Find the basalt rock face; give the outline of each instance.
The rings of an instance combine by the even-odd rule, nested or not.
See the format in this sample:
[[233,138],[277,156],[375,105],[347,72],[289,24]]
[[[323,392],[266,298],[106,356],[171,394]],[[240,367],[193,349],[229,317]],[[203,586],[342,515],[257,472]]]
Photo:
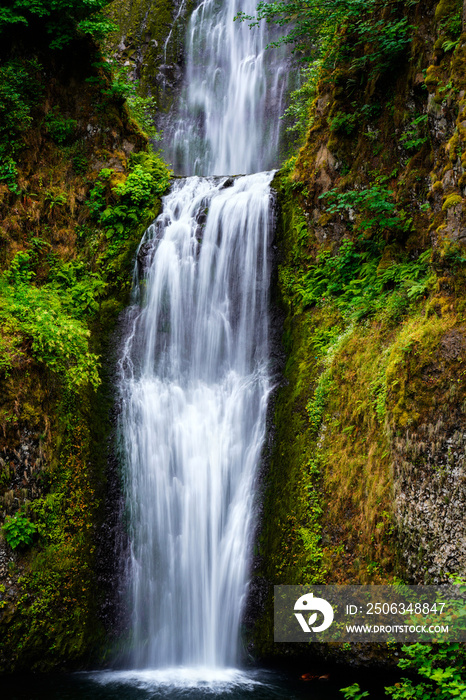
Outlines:
[[191,0],[163,0],[154,4],[151,0],[115,0],[107,9],[108,14],[117,24],[119,28],[108,41],[111,52],[127,72],[129,79],[138,81],[138,90],[143,94],[155,97],[157,105],[157,113],[152,116],[158,128],[163,128],[167,115],[179,90],[183,73],[184,44],[187,21],[195,3]]

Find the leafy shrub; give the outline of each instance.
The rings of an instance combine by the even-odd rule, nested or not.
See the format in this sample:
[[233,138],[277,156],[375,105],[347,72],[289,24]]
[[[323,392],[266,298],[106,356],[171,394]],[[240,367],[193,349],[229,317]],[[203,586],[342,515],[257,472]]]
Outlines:
[[60,293],[63,307],[72,315],[81,318],[86,314],[93,313],[99,309],[99,301],[107,286],[106,282],[96,273],[88,272],[87,267],[83,261],[73,261],[65,262],[58,259],[51,262],[50,287]]
[[89,167],[89,162],[87,156],[82,152],[75,152],[72,156],[71,160],[74,172],[79,175],[82,175],[86,173]]
[[462,31],[462,14],[463,4],[462,0],[453,0],[453,2],[439,2],[436,9],[435,16],[439,26],[439,34],[443,40],[442,47],[443,51],[447,52],[453,50],[458,45],[460,36]]
[[89,198],[87,202],[87,205],[94,218],[99,219],[100,214],[106,205],[108,196],[108,184],[111,178],[114,174],[114,170],[110,168],[101,169],[94,185],[89,194]]
[[48,133],[57,144],[62,145],[71,140],[75,132],[77,124],[77,121],[71,118],[67,118],[60,114],[57,106],[54,106],[47,114],[45,118],[45,124]]
[[330,121],[330,130],[336,132],[343,133],[349,136],[354,132],[356,128],[359,121],[359,115],[356,113],[348,113],[338,112]]
[[45,193],[44,200],[48,203],[50,212],[57,206],[64,206],[67,202],[67,196],[65,192],[62,192],[54,188],[54,189],[49,190]]
[[143,210],[152,206],[155,198],[161,196],[167,189],[170,182],[171,172],[158,154],[151,152],[134,154],[131,161],[131,170],[124,181],[111,187],[111,181],[114,171],[110,169],[102,169],[94,186],[91,191],[88,204],[92,213],[105,228],[107,237],[125,238],[131,229],[140,222],[143,217]]
[[400,143],[409,151],[416,151],[425,143],[429,142],[429,137],[426,131],[428,116],[427,114],[425,115],[419,115],[412,120],[399,139]]
[[0,136],[2,141],[9,140],[13,142],[10,147],[13,151],[18,149],[19,145],[18,140],[25,129],[30,125],[32,120],[31,109],[37,102],[42,93],[42,88],[37,78],[37,73],[41,72],[41,65],[35,60],[22,61],[13,59],[0,66]]
[[[450,700],[454,698],[462,699],[466,698],[466,650],[463,643],[452,642],[440,643],[433,642],[428,644],[417,643],[402,647],[403,656],[398,663],[398,668],[409,672],[410,678],[402,677],[400,681],[385,689],[387,696],[395,700]],[[452,576],[452,582],[458,586],[461,597],[454,599],[453,610],[449,611],[445,619],[446,623],[453,623],[456,634],[464,633],[466,622],[466,609],[464,605],[464,598],[466,587],[463,580],[458,577]],[[368,692],[361,693],[358,683],[341,690],[346,700],[370,697]]]
[[1,154],[7,149],[2,148],[3,144],[0,144],[0,155],[1,159],[0,164],[0,182],[4,182],[12,192],[19,194],[20,190],[17,184],[17,179],[18,173],[16,163],[10,156],[4,154],[2,158]]
[[309,116],[311,105],[316,95],[317,83],[319,78],[322,62],[317,60],[300,70],[300,76],[302,84],[299,88],[291,93],[288,107],[285,111],[282,118],[291,123],[287,128],[288,132],[295,133],[300,139],[304,139],[307,131],[311,125],[309,122]]
[[369,693],[366,691],[361,691],[360,687],[358,683],[355,683],[350,686],[341,689],[340,692],[342,692],[344,696],[345,700],[362,700],[362,698],[369,697]]
[[[387,696],[395,700],[449,700],[453,698],[466,699],[465,654],[461,644],[455,643],[436,645],[415,644],[402,647],[405,658],[400,659],[398,667],[417,674],[417,678],[403,678],[395,685],[385,688]],[[341,690],[346,700],[359,700],[371,695],[366,691],[362,692],[358,683]]]
[[79,34],[90,34],[96,37],[101,37],[116,27],[101,11],[108,4],[110,0],[9,0],[9,8],[0,8],[0,34],[13,29],[19,25],[34,28],[38,32],[48,34],[51,38],[49,45],[51,49],[60,49],[67,45]]
[[395,62],[411,41],[411,34],[412,26],[408,24],[407,17],[390,20],[386,18],[378,20],[372,19],[358,19],[352,28],[357,37],[354,48],[361,48],[362,56],[353,58],[352,63],[352,68],[362,70],[370,70],[369,77],[386,72]]
[[19,512],[12,516],[7,516],[4,524],[2,528],[6,539],[11,548],[15,549],[18,547],[26,547],[31,545],[37,528],[23,513]]
[[35,60],[22,61],[16,60],[11,60],[0,66],[0,180],[6,183],[12,192],[18,192],[16,181],[17,175],[15,156],[22,146],[23,133],[32,124],[32,110],[42,93],[42,88],[37,78],[37,74],[41,71],[41,65]]
[[[389,243],[402,232],[404,236],[411,226],[411,220],[404,211],[398,209],[391,191],[378,184],[370,188],[340,192],[335,189],[323,194],[322,198],[327,201],[327,212],[347,216],[346,225],[354,237],[344,239],[337,250],[320,250],[315,259],[309,258],[308,241],[309,237],[308,222],[297,206],[294,211],[291,225],[293,240],[290,265],[279,267],[280,286],[287,302],[292,306],[297,302],[300,306],[320,305],[330,302],[339,309],[346,322],[356,321],[370,315],[392,322],[398,320],[411,304],[427,293],[435,277],[435,273],[431,265],[432,250],[426,250],[417,257],[407,254]],[[293,181],[284,186],[292,191]]]
[[387,688],[386,691],[393,700],[411,700],[411,698],[419,698],[423,700],[451,700],[451,698],[466,698],[466,658],[464,647],[457,643],[444,644],[435,646],[417,643],[402,648],[405,658],[399,660],[398,667],[418,675],[418,679],[402,678],[402,682]]
[[327,211],[332,214],[352,211],[361,214],[355,228],[365,234],[371,231],[390,230],[409,231],[412,221],[403,210],[397,210],[394,200],[394,192],[379,185],[374,186],[360,190],[351,190],[344,192],[340,192],[335,189],[330,190],[321,195],[320,199],[328,200],[327,205]]
[[152,115],[156,114],[157,106],[155,98],[151,96],[142,96],[135,93],[127,97],[127,104],[131,115],[147,135],[152,139],[157,141],[160,140],[160,135],[157,131],[153,122]]
[[72,282],[65,295],[62,289],[67,286],[56,273],[51,283],[38,287],[31,284],[35,274],[32,268],[35,262],[35,253],[30,251],[20,251],[13,260],[9,269],[0,276],[0,328],[10,327],[27,339],[36,360],[43,363],[52,371],[61,375],[67,387],[75,391],[89,383],[95,387],[99,385],[98,362],[97,356],[89,352],[89,331],[85,323],[81,318],[85,311],[95,309],[96,298],[105,285],[91,276],[78,280],[70,274]]

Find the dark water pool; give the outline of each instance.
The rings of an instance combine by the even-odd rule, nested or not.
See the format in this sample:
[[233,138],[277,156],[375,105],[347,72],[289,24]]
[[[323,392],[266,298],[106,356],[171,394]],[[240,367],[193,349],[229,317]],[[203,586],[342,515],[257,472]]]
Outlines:
[[214,700],[342,700],[343,696],[337,689],[343,684],[332,677],[328,680],[301,681],[298,675],[292,676],[264,670],[242,671],[235,669],[225,669],[221,671],[204,669],[169,669],[165,670],[84,672],[67,675],[19,676],[0,678],[1,700]]

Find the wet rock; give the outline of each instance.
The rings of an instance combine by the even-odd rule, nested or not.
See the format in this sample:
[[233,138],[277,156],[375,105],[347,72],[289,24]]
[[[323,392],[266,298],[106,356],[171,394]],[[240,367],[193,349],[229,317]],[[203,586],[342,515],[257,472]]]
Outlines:
[[141,278],[149,268],[152,261],[155,250],[154,241],[150,240],[140,246],[137,256],[138,273]]
[[[395,515],[400,535],[399,544],[408,575],[416,583],[441,583],[447,579],[448,573],[466,572],[466,524],[464,518],[466,503],[466,434],[462,425],[447,425],[441,419],[435,424],[422,425],[414,432],[409,432],[395,439]],[[459,331],[454,329],[445,335],[440,344],[440,354],[451,362],[463,355],[466,340]]]
[[219,189],[221,190],[224,189],[228,188],[234,185],[234,179],[233,177],[229,177],[222,183]]
[[0,494],[0,520],[18,509],[21,505],[42,495],[42,489],[41,476],[44,464],[39,439],[25,428],[19,435],[19,444],[15,447],[5,447],[0,458],[0,468],[4,481],[4,486]]

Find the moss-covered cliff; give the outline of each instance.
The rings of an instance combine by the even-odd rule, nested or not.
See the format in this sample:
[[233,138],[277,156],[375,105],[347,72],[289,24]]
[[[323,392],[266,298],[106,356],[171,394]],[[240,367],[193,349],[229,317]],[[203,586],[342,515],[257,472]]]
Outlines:
[[0,170],[0,527],[0,616],[0,671],[75,666],[104,658],[114,626],[112,579],[115,575],[115,512],[106,512],[108,478],[113,479],[113,506],[118,505],[118,480],[108,468],[108,439],[111,431],[113,346],[109,341],[119,313],[127,303],[134,253],[144,229],[157,212],[160,194],[167,188],[169,172],[159,158],[148,150],[146,137],[132,119],[125,104],[123,86],[113,77],[99,48],[90,40],[77,35],[63,49],[50,49],[42,34],[35,38],[31,25],[4,38],[0,55],[0,146],[3,155]]
[[165,124],[163,116],[171,107],[175,96],[180,86],[184,56],[184,41],[187,21],[196,3],[191,0],[159,0],[155,3],[148,0],[114,0],[107,9],[107,14],[118,24],[118,29],[108,37],[107,43],[112,53],[127,72],[129,79],[137,83],[139,94],[154,97],[157,110],[151,115],[159,128]]
[[[465,364],[466,359],[464,174],[465,37],[461,32],[462,1],[422,3],[398,2],[394,10],[379,8],[365,19],[365,43],[361,43],[351,22],[340,31],[338,55],[322,69],[303,147],[281,170],[275,181],[281,207],[279,287],[286,315],[284,343],[288,358],[275,409],[276,433],[259,536],[256,585],[307,583],[383,583],[399,577],[409,582],[439,582],[466,569],[464,432],[466,403]],[[265,656],[304,652],[273,644],[272,592],[253,634],[255,654]],[[403,50],[382,51],[384,26],[393,11],[410,33]]]

